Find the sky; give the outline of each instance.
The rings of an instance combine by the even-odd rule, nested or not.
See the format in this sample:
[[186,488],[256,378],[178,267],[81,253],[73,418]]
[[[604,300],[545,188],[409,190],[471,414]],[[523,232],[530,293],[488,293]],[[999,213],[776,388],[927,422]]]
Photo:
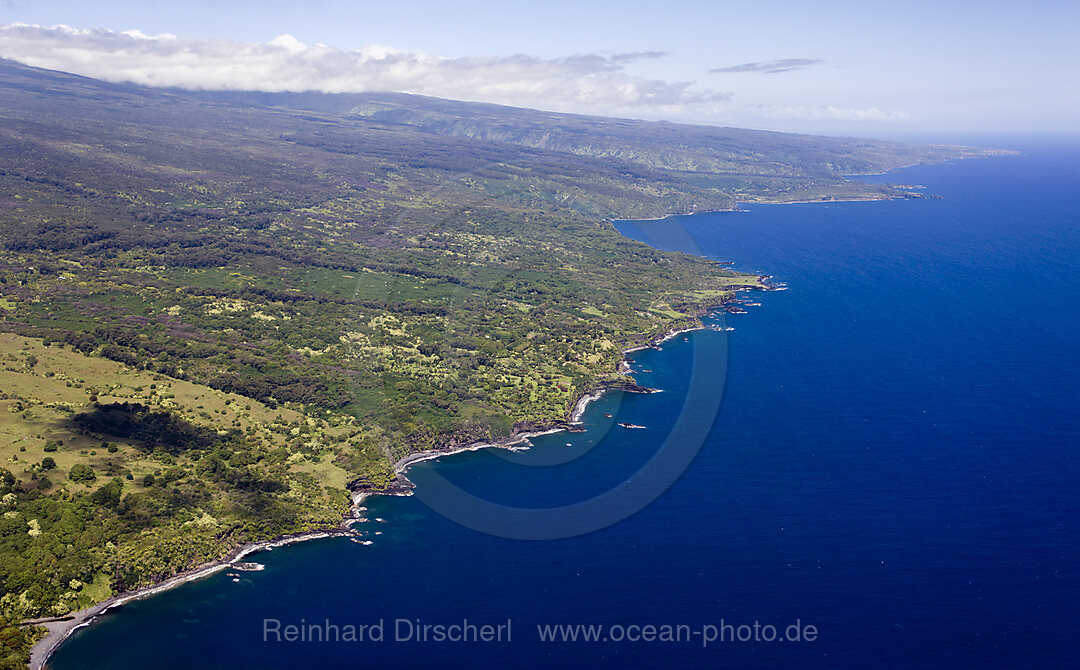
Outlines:
[[326,0],[0,0],[0,57],[108,80],[187,88],[350,91],[390,90],[570,112],[829,134],[881,135],[925,132],[1080,131],[1080,39],[1080,3],[1051,0],[1025,3],[957,0],[882,2],[709,1],[527,2],[476,0],[386,2]]

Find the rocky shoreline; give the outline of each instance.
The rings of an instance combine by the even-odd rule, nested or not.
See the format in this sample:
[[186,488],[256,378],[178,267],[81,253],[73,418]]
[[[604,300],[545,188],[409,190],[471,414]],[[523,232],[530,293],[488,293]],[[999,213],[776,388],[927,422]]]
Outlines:
[[[410,454],[398,460],[393,466],[395,476],[386,487],[377,488],[363,480],[355,480],[347,485],[357,505],[369,495],[412,495],[413,484],[405,474],[409,467],[417,463],[465,452],[491,448],[512,449],[528,448],[530,438],[558,432],[583,432],[580,421],[588,404],[600,398],[606,391],[617,390],[632,393],[655,393],[661,390],[638,385],[628,379],[610,379],[601,381],[585,392],[577,399],[569,413],[567,419],[539,425],[528,425],[516,424],[514,434],[502,440],[477,441],[465,444],[451,444],[427,451]],[[618,365],[617,374],[628,374],[630,370],[626,355],[645,349],[659,349],[663,343],[679,335],[707,327],[699,324],[690,327],[669,329],[666,333],[653,337],[648,343],[633,346],[623,350],[623,358]],[[697,317],[703,316],[711,311],[721,309],[735,313],[746,313],[739,305],[742,301],[736,296],[703,310]],[[772,275],[758,275],[759,285],[741,284],[725,287],[735,292],[753,290],[779,290],[768,283]]]
[[350,537],[357,534],[346,526],[355,517],[343,520],[342,527],[296,533],[261,542],[244,544],[233,549],[224,558],[208,562],[147,587],[119,594],[92,606],[60,617],[36,619],[23,622],[23,625],[38,625],[44,627],[48,633],[31,648],[29,667],[33,670],[42,670],[51,655],[75,630],[88,625],[99,616],[126,603],[160,593],[188,582],[204,578],[225,569],[251,569],[246,567],[237,567],[243,558],[254,553],[300,542],[329,537]]
[[[560,432],[585,432],[579,422],[588,404],[598,399],[607,391],[616,390],[632,393],[654,393],[660,390],[641,386],[629,381],[608,380],[598,384],[578,399],[568,420],[540,426],[530,426],[526,429],[518,431],[503,440],[478,441],[462,445],[451,445],[408,455],[397,461],[393,467],[396,476],[385,488],[375,489],[361,479],[348,484],[354,495],[354,501],[358,502],[370,495],[410,495],[414,485],[404,476],[408,467],[417,463],[455,454],[490,448],[512,449],[529,447],[529,438]],[[691,329],[676,332],[686,332]]]
[[[352,537],[357,534],[349,527],[358,517],[358,510],[364,499],[371,495],[412,495],[413,483],[404,475],[408,467],[417,463],[463,452],[489,448],[515,449],[527,447],[529,438],[557,432],[583,432],[579,422],[587,405],[613,389],[633,393],[654,393],[660,390],[638,385],[627,378],[600,381],[579,397],[568,414],[568,418],[545,425],[516,425],[515,433],[503,440],[479,441],[462,445],[448,445],[442,448],[408,455],[393,464],[395,476],[387,486],[376,488],[362,480],[355,480],[347,485],[353,501],[349,516],[343,519],[340,527],[290,534],[266,541],[238,546],[221,559],[214,560],[178,574],[154,585],[117,595],[90,607],[61,617],[25,621],[22,625],[41,625],[48,633],[32,647],[29,667],[33,670],[42,670],[51,654],[76,630],[91,623],[95,618],[130,601],[154,595],[185,583],[206,577],[234,565],[250,554],[298,542],[329,537]],[[705,328],[701,324],[690,327],[673,328],[643,344],[622,350],[624,357],[618,365],[618,373],[627,374],[630,367],[625,355],[645,349],[658,348],[665,342],[684,333]],[[772,290],[767,283],[769,275],[760,275],[761,285],[740,285],[728,287],[733,291],[756,290]],[[739,300],[733,298],[706,309],[699,317],[715,309],[724,309]]]

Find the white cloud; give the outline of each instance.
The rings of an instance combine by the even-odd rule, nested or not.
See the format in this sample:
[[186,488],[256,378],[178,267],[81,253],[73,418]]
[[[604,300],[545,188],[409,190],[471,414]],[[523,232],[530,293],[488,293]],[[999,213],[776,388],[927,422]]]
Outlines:
[[817,120],[874,121],[902,121],[911,119],[910,113],[902,111],[883,111],[876,107],[862,108],[846,108],[823,105],[815,106],[756,105],[751,107],[764,117],[780,119]]
[[115,82],[209,90],[317,91],[330,92],[395,91],[558,110],[610,113],[631,111],[648,116],[713,105],[730,97],[729,93],[695,90],[689,82],[668,82],[631,75],[623,67],[637,59],[662,57],[657,51],[608,56],[589,54],[550,59],[530,56],[447,58],[375,45],[351,52],[318,44],[309,46],[289,34],[264,43],[145,34],[137,30],[118,32],[102,29],[79,30],[68,26],[11,25],[0,27],[0,55],[38,67],[55,69]]
[[770,61],[745,63],[737,66],[723,67],[711,69],[709,73],[758,73],[775,74],[788,72],[823,63],[822,59],[796,58],[789,58]]
[[[557,111],[711,123],[737,123],[760,127],[775,125],[806,128],[835,121],[858,123],[909,120],[907,112],[824,105],[763,105],[731,102],[732,93],[695,88],[692,82],[672,82],[632,75],[625,68],[638,61],[664,58],[665,52],[652,51],[606,54],[586,54],[550,59],[527,55],[445,58],[417,51],[403,51],[387,45],[373,45],[350,51],[319,44],[308,45],[288,33],[264,43],[212,38],[179,37],[171,34],[148,35],[137,29],[118,32],[105,29],[79,29],[63,25],[48,27],[18,23],[0,27],[0,55],[31,65],[112,81],[201,90],[316,91],[335,93],[374,91],[399,91],[462,100],[489,102]],[[798,67],[817,63],[806,58],[727,68],[742,71]]]
[[304,52],[308,47],[299,40],[291,35],[287,34],[283,34],[272,40],[267,44],[283,48],[291,54],[296,54]]

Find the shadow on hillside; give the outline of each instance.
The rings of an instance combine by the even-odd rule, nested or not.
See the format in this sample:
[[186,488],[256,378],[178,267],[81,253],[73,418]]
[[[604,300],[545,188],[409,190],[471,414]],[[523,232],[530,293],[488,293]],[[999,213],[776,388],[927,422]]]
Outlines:
[[209,428],[197,426],[165,410],[154,409],[140,403],[94,403],[88,411],[76,414],[64,422],[65,427],[80,432],[131,441],[148,450],[160,447],[171,453],[206,448],[221,439],[217,432]]

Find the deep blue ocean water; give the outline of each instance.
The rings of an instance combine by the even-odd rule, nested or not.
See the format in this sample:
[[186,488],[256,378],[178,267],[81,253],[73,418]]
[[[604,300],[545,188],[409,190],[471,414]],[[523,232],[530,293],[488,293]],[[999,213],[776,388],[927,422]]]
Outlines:
[[[750,294],[763,305],[722,319],[734,332],[698,331],[633,356],[638,382],[666,391],[651,395],[610,394],[588,407],[588,433],[535,438],[533,451],[517,458],[477,451],[414,467],[420,486],[433,472],[484,499],[530,508],[589,499],[619,484],[649,460],[679,415],[704,414],[712,426],[691,466],[651,505],[615,525],[576,537],[542,542],[506,539],[469,530],[432,511],[419,497],[369,499],[370,547],[338,539],[309,542],[255,556],[267,569],[234,583],[222,573],[122,608],[77,633],[52,659],[53,668],[161,668],[429,667],[884,668],[1072,668],[1080,663],[1080,465],[1077,455],[1080,299],[1080,140],[984,138],[982,143],[1020,148],[1025,155],[911,168],[873,179],[922,185],[944,199],[747,207],[747,211],[618,224],[623,233],[661,247],[693,251],[786,281],[786,292]],[[541,642],[536,625],[557,624],[736,626],[757,623],[784,629],[796,622],[819,633],[812,641],[701,641]],[[265,618],[346,625],[385,622],[383,642],[263,642]],[[513,622],[511,642],[393,642],[395,618],[433,624]],[[704,371],[721,406],[715,417],[706,401],[684,406],[691,377],[720,350],[727,364]],[[579,456],[561,465],[527,467],[514,459],[551,458],[553,453]],[[612,426],[619,421],[646,425],[645,431]]]

